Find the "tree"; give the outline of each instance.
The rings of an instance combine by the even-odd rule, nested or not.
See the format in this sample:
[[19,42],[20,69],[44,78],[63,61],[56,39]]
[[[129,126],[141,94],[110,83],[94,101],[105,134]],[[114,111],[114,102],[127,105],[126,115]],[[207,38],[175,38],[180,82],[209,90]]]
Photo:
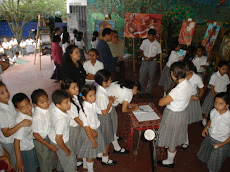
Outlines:
[[66,9],[65,0],[2,0],[2,2],[0,5],[0,15],[7,21],[10,28],[16,38],[16,39],[20,40],[23,31],[25,26],[25,24],[34,19],[36,19],[39,14],[42,15],[50,15],[54,16],[56,11],[60,11],[62,14],[66,14]]

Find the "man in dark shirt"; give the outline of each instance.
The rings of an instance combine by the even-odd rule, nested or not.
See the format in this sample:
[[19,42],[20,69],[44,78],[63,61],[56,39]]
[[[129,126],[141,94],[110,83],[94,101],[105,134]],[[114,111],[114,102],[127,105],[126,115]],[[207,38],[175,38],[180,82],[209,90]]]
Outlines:
[[113,57],[109,46],[107,43],[108,41],[109,43],[112,39],[112,30],[109,28],[105,28],[102,32],[102,38],[98,40],[98,42],[96,48],[97,49],[99,53],[99,57],[98,60],[102,62],[104,65],[104,69],[109,70],[107,71],[113,72],[114,70],[115,65],[114,63],[121,60],[121,57]]

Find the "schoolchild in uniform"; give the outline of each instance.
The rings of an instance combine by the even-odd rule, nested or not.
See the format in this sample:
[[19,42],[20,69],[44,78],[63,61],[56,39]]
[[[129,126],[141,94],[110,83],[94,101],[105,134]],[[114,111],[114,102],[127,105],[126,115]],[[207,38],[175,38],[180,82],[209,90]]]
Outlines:
[[230,98],[229,94],[225,92],[220,92],[222,93],[217,93],[215,97],[214,109],[210,112],[210,119],[205,128],[202,132],[202,136],[205,137],[205,138],[202,143],[198,153],[197,155],[198,157],[201,161],[206,163],[208,168],[210,172],[217,172],[221,170],[221,168],[222,164],[228,155],[228,153],[230,149],[230,113],[229,108]]
[[0,112],[1,110],[0,116],[1,120],[0,121],[0,144],[6,149],[10,156],[10,160],[14,168],[16,164],[16,157],[14,147],[14,138],[13,134],[17,132],[20,128],[25,127],[30,127],[32,123],[32,121],[27,119],[22,120],[22,121],[15,125],[15,121],[17,116],[17,112],[14,107],[13,104],[10,99],[10,94],[5,84],[1,81],[0,82]]
[[[77,151],[76,144],[78,139],[78,135],[80,127],[83,127],[83,123],[79,118],[79,114],[82,109],[78,99],[79,92],[79,88],[76,82],[75,82],[70,79],[65,79],[61,84],[61,89],[66,91],[70,94],[71,98],[70,100],[71,102],[71,109],[67,111],[68,114],[70,118],[70,125],[69,142],[74,154],[77,155]],[[77,162],[77,166],[78,166],[82,165],[82,161],[78,161],[80,162]]]
[[51,144],[55,145],[58,149],[56,152],[61,165],[64,170],[64,172],[75,172],[77,167],[76,162],[76,158],[70,146],[69,139],[69,134],[70,118],[68,114],[67,115],[67,111],[71,109],[71,104],[70,97],[69,93],[63,90],[57,90],[53,92],[52,97],[53,104],[51,104],[50,111],[51,111],[50,116],[51,125],[50,126],[50,130],[48,135],[51,141]]
[[90,49],[88,53],[89,53],[89,58],[90,60],[85,62],[83,65],[83,67],[86,72],[86,80],[85,78],[86,84],[93,84],[95,80],[94,81],[94,76],[98,70],[104,69],[104,67],[103,63],[97,60],[97,59],[99,55],[97,50],[95,49]]
[[168,61],[165,66],[162,72],[160,79],[158,83],[159,86],[163,86],[164,87],[164,91],[165,93],[164,93],[166,96],[166,93],[171,87],[171,85],[173,81],[170,74],[170,70],[169,70],[171,65],[175,62],[180,61],[178,60],[182,61],[183,59],[180,60],[179,58],[179,54],[176,52],[179,51],[181,46],[180,45],[178,41],[174,41],[176,42],[173,42],[173,45],[172,50],[168,59]]
[[8,38],[4,38],[2,43],[2,47],[4,48],[5,55],[6,53],[8,57],[12,57],[11,45],[10,44],[7,39]]
[[99,35],[99,32],[98,31],[94,31],[93,34],[92,41],[91,39],[91,44],[92,48],[96,49],[97,44],[99,37],[98,39]]
[[143,89],[147,78],[147,75],[149,79],[148,80],[147,86],[145,91],[146,95],[146,97],[150,97],[151,92],[155,74],[157,62],[156,64],[156,58],[159,57],[160,53],[162,53],[161,47],[160,43],[156,40],[156,34],[157,34],[155,29],[151,29],[148,31],[148,35],[147,38],[149,39],[145,39],[142,43],[140,47],[142,58],[142,62],[141,64],[139,81],[141,85],[142,89],[141,94],[139,94],[139,97],[141,97],[144,93]]
[[82,104],[83,109],[83,113],[80,113],[80,119],[82,119],[84,127],[80,129],[80,139],[77,143],[78,151],[78,157],[82,158],[86,158],[87,164],[86,162],[87,165],[82,167],[88,169],[88,172],[92,172],[94,171],[93,167],[94,161],[97,156],[98,153],[105,153],[105,149],[104,140],[102,134],[100,130],[100,122],[98,118],[97,112],[96,110],[97,106],[95,102],[96,100],[96,94],[94,86],[90,85],[84,85],[81,91],[82,97],[84,101]]
[[19,45],[21,49],[21,55],[24,56],[27,54],[26,49],[27,44],[26,43],[23,38],[22,40],[21,38],[21,41]]
[[81,59],[80,60],[81,62],[86,61],[84,53],[86,52],[86,49],[85,44],[83,40],[83,32],[78,31],[75,39],[75,45],[79,47],[81,55]]
[[103,155],[103,157],[101,154],[97,156],[100,157],[102,156],[102,165],[110,165],[110,166],[118,164],[116,163],[118,162],[109,159],[108,153],[109,149],[109,146],[112,141],[114,141],[114,135],[112,121],[111,117],[112,105],[115,100],[115,97],[111,96],[108,96],[108,94],[106,90],[106,88],[110,86],[111,82],[111,73],[108,71],[104,69],[98,71],[95,76],[95,81],[99,84],[97,88],[96,95],[96,103],[98,107],[98,112],[97,110],[99,120],[100,120],[101,125],[100,127],[102,135],[103,135],[105,147],[105,151],[106,151]]
[[170,70],[172,78],[177,86],[172,89],[167,96],[159,100],[159,106],[167,106],[164,110],[160,125],[159,132],[158,146],[163,147],[168,147],[167,155],[168,154],[167,159],[159,162],[158,163],[160,166],[172,168],[174,167],[174,158],[176,154],[176,147],[185,143],[187,137],[188,113],[186,109],[189,103],[190,99],[192,95],[192,84],[185,78],[186,74],[186,70],[185,65],[181,62],[176,62],[171,65]]
[[0,55],[4,54],[4,48],[2,47],[2,43],[0,43]]
[[[28,127],[23,127],[18,130],[14,135],[14,145],[17,162],[16,163],[16,170],[20,171],[29,172],[37,172],[38,164],[38,162],[35,148],[34,148],[32,127]],[[13,96],[12,101],[16,110],[18,111],[18,115],[16,119],[16,125],[25,119],[31,120],[32,122],[32,105],[28,97],[23,93],[18,93]]]
[[[186,65],[186,79],[192,84],[193,88],[192,95],[190,99],[190,101],[187,108],[188,110],[188,124],[193,124],[191,123],[197,122],[202,120],[202,114],[200,102],[200,98],[203,96],[204,92],[204,85],[202,80],[200,76],[195,73],[196,72],[196,68],[192,62],[188,61],[185,65]],[[189,143],[188,137],[187,136],[187,140],[182,146],[182,148],[185,149],[188,147]],[[199,92],[197,91],[199,88]]]
[[204,126],[206,125],[208,116],[210,112],[213,107],[214,101],[214,97],[215,97],[217,93],[224,92],[228,91],[227,90],[227,86],[228,86],[230,82],[229,83],[229,78],[227,74],[227,73],[229,69],[228,62],[226,61],[221,61],[218,65],[218,71],[212,75],[210,80],[209,83],[210,87],[211,87],[209,92],[205,98],[205,99],[202,105],[202,113],[204,114],[204,118],[202,122]]
[[15,55],[18,50],[18,43],[17,39],[16,39],[13,37],[11,37],[10,44],[12,48],[12,54],[13,52],[12,56],[13,55],[12,57]]
[[49,108],[49,101],[47,93],[42,89],[36,89],[38,90],[34,90],[31,96],[31,98],[32,102],[35,107],[35,109],[32,122],[32,127],[34,139],[34,143],[39,163],[40,171],[43,172],[52,172],[53,167],[52,164],[54,164],[54,153],[51,151],[57,151],[57,147],[51,144],[49,139],[48,136],[50,125],[50,115],[48,110]]
[[106,90],[108,94],[108,96],[112,96],[116,97],[116,99],[112,105],[111,117],[112,119],[113,124],[114,140],[112,143],[114,147],[114,153],[122,154],[126,154],[130,151],[125,150],[125,149],[120,147],[119,142],[118,144],[119,137],[117,137],[118,121],[118,116],[115,107],[116,107],[120,104],[122,104],[122,112],[124,113],[134,111],[139,109],[138,105],[136,104],[130,104],[134,95],[136,95],[141,88],[139,82],[127,81],[120,81],[116,82],[113,82]]

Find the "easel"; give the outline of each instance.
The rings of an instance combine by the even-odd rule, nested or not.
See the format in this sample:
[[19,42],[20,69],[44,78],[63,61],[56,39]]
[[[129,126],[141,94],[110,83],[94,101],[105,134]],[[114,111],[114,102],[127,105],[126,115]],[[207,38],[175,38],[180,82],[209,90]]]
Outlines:
[[[39,29],[41,26],[41,19],[42,21],[43,27],[47,27],[44,17],[40,15],[38,15],[38,21],[37,28],[36,41],[36,45],[34,53],[35,53],[34,61],[34,65],[35,65],[36,59],[36,51],[38,46],[39,50],[39,57],[40,71],[41,69],[41,57],[42,47],[41,38],[40,29]],[[40,41],[37,40],[40,39]],[[39,46],[38,44],[39,42]]]

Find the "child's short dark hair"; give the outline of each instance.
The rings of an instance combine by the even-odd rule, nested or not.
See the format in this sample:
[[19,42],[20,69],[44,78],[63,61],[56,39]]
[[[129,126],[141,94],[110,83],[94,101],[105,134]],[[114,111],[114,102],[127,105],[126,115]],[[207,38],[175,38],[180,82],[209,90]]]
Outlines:
[[93,48],[89,50],[88,53],[91,51],[95,52],[97,55],[98,57],[99,55],[99,54],[97,50],[98,49]]
[[26,99],[29,101],[30,101],[26,94],[22,93],[18,93],[14,95],[12,99],[12,102],[15,108],[18,108],[18,103],[22,103],[21,102]]
[[15,55],[19,55],[19,54],[18,50],[16,53],[15,51]]
[[186,70],[185,65],[183,62],[176,62],[172,64],[170,68],[170,72],[171,71],[173,72],[173,76],[176,77],[177,80],[184,78],[185,78],[186,74]]
[[192,71],[196,73],[197,73],[197,70],[193,62],[189,61],[186,61],[185,63],[186,71]]
[[81,90],[81,92],[82,96],[86,96],[89,92],[89,91],[94,90],[96,90],[94,86],[92,85],[87,84],[83,86]]
[[103,81],[104,82],[107,82],[110,78],[111,77],[111,73],[107,70],[105,69],[101,69],[103,70],[99,70],[95,75],[94,78],[97,83],[102,86]]
[[0,88],[2,86],[6,86],[5,83],[4,84],[1,80],[0,83]]
[[66,91],[64,90],[57,90],[53,92],[52,96],[52,100],[56,106],[56,104],[61,104],[61,102],[65,99],[71,98],[70,94]]
[[37,104],[38,98],[42,96],[43,95],[47,96],[48,98],[48,95],[45,90],[41,89],[37,89],[33,91],[31,95],[31,99],[33,104]]
[[61,82],[61,89],[64,90],[68,90],[69,89],[71,84],[74,83],[78,83],[76,82],[75,82],[72,80],[68,78],[67,78]]
[[203,46],[199,46],[195,49],[197,50],[200,49],[204,52],[205,52],[205,48]]
[[228,66],[229,68],[229,63],[226,61],[220,61],[218,65],[218,67]]
[[156,35],[157,33],[155,29],[151,29],[148,31],[148,35]]
[[141,87],[140,83],[136,81],[137,82],[131,81],[125,80],[127,81],[118,81],[117,84],[119,84],[121,88],[126,87],[124,88],[132,89],[136,86],[137,86],[137,90],[141,91]]
[[109,35],[110,35],[112,31],[110,28],[105,28],[102,32],[102,36],[103,38],[106,34]]
[[216,98],[220,98],[224,99],[225,103],[229,105],[230,103],[230,97],[229,93],[225,92],[219,92],[221,93],[217,93],[215,97],[216,100]]

